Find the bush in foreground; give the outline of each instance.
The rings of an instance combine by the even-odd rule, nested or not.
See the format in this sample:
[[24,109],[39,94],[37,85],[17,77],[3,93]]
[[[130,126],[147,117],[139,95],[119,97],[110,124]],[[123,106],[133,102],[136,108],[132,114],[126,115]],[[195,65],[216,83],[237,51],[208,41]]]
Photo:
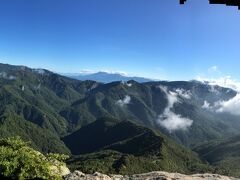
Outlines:
[[13,179],[32,179],[36,178],[45,179],[61,179],[61,176],[68,173],[68,170],[63,161],[67,159],[67,155],[53,154],[44,155],[28,146],[30,143],[22,141],[20,137],[10,137],[8,138],[0,139],[0,176],[7,177]]

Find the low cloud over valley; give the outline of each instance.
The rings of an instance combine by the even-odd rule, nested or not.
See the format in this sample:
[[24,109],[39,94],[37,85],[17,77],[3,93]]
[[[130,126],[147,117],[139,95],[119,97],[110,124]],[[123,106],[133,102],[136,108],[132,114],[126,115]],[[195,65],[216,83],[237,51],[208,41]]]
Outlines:
[[164,114],[159,115],[158,119],[158,123],[163,127],[167,129],[170,132],[177,130],[185,130],[191,126],[193,122],[191,119],[183,117],[179,114],[174,113],[172,110],[172,107],[173,109],[175,103],[180,103],[180,101],[177,96],[181,96],[187,98],[191,98],[190,93],[189,91],[186,91],[182,89],[177,89],[176,92],[171,91],[167,91],[169,90],[165,87],[161,86],[160,85],[160,89],[166,94],[168,102],[168,104],[163,113]]

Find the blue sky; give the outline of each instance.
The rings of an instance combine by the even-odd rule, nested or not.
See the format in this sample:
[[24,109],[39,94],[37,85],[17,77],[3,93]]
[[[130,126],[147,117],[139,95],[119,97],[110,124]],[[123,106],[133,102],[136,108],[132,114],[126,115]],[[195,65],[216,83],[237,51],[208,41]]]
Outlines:
[[157,79],[182,80],[194,79],[199,76],[213,78],[229,75],[240,80],[239,68],[240,64],[240,11],[235,7],[227,7],[223,5],[209,5],[207,0],[188,0],[184,6],[179,4],[179,0],[0,0],[0,62],[4,63],[25,65],[36,68],[44,68],[59,72],[77,73],[83,70],[99,70],[122,71],[126,72],[130,75],[135,75],[149,77]]

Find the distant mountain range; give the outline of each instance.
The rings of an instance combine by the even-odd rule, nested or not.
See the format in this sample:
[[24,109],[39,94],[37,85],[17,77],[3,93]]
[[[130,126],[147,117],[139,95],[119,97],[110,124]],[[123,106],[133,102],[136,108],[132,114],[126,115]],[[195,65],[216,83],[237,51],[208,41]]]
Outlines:
[[97,72],[98,73],[86,74],[62,74],[75,79],[84,81],[86,80],[90,80],[104,83],[108,83],[116,81],[128,81],[133,80],[140,83],[145,82],[153,81],[154,80],[142,77],[131,77],[125,76],[121,74],[117,73]]
[[[239,102],[239,93],[231,89],[196,81],[161,81],[140,83],[134,80],[105,83],[88,80],[81,81],[60,75],[44,69],[33,69],[23,66],[14,66],[0,63],[0,137],[20,136],[25,140],[32,141],[32,147],[44,153],[55,152],[74,155],[69,163],[73,169],[80,167],[87,172],[99,169],[107,173],[142,173],[146,169],[150,171],[157,170],[164,170],[184,173],[199,172],[216,172],[224,174],[229,173],[233,175],[240,170],[239,166],[235,166],[235,171],[228,171],[220,165],[224,162],[239,162],[237,161],[227,161],[231,158],[239,159],[238,149],[240,126],[240,114],[236,106]],[[189,149],[194,148],[204,161],[200,160],[197,154]],[[209,142],[212,146],[203,146],[203,142]],[[217,157],[212,152],[227,155]],[[226,140],[229,144],[228,148],[223,148]],[[218,145],[218,139],[226,139]],[[224,166],[232,167],[230,163],[224,163]],[[237,138],[227,139],[233,135]],[[174,163],[179,161],[181,165]]]

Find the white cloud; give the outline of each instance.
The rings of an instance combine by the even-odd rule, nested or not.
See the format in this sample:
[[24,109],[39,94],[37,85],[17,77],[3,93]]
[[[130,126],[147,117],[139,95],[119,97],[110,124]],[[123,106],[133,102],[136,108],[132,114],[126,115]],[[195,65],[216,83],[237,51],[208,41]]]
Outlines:
[[9,80],[14,80],[17,78],[15,76],[11,75],[9,75],[5,72],[0,72],[0,78],[6,79]]
[[190,90],[185,90],[180,88],[175,90],[178,94],[178,95],[186,99],[191,99],[192,95],[192,94]]
[[219,101],[215,102],[212,106],[206,101],[204,101],[204,104],[202,106],[203,109],[205,109],[218,113],[229,113],[233,115],[240,115],[240,110],[239,112],[240,106],[240,96],[239,92],[236,96],[226,101]]
[[211,92],[217,94],[219,94],[219,90],[217,89],[216,85],[210,85],[209,90]]
[[102,70],[98,72],[104,72],[110,74],[118,74],[124,76],[128,76],[128,73],[127,73],[123,71],[119,71],[107,70]]
[[15,80],[17,78],[15,76],[11,75],[9,75],[8,79],[11,80]]
[[168,104],[164,111],[162,115],[159,115],[158,119],[158,123],[163,127],[167,129],[170,132],[177,130],[185,130],[192,125],[193,121],[191,119],[185,118],[178,114],[176,114],[171,110],[173,107],[175,103],[179,103],[179,101],[177,97],[178,95],[178,93],[170,91],[168,92],[167,88],[162,86],[158,87],[163,91],[164,91],[167,96],[168,102]]
[[81,74],[85,74],[84,75],[97,73],[97,71],[88,69],[84,69],[80,71]]
[[164,112],[162,116],[161,114],[159,117],[160,121],[159,120],[160,125],[164,127],[170,131],[171,132],[177,130],[185,130],[192,125],[193,121],[187,118],[181,117],[181,115],[176,114],[171,111],[167,111],[169,112]]
[[[212,85],[212,90],[213,92],[217,92],[217,91],[214,86],[218,85],[219,86],[232,89],[238,92],[236,96],[226,101],[219,101],[215,102],[212,106],[209,104],[204,103],[203,108],[207,109],[207,108],[212,111],[219,113],[223,113],[224,112],[229,113],[235,115],[240,115],[240,82],[237,80],[230,77],[232,76],[226,76],[216,79],[198,78],[199,79],[196,79],[207,84]],[[228,90],[227,93],[229,92]]]
[[132,84],[124,81],[121,81],[121,84],[125,85],[129,87],[132,87]]
[[130,83],[125,84],[129,87],[132,87],[132,84]]
[[234,115],[240,115],[240,94],[237,94],[236,96],[231,99],[227,101],[221,101],[216,103],[215,106],[217,107],[216,112],[227,112]]
[[33,69],[33,71],[41,75],[45,74],[45,70],[43,69],[39,69],[41,68],[37,69]]
[[169,91],[169,93],[167,87],[163,86],[159,86],[159,87],[167,96],[168,102],[168,106],[165,108],[170,110],[174,105],[174,104],[178,102],[177,93],[175,92]]
[[211,106],[210,103],[205,100],[203,105],[202,106],[203,109],[208,109],[209,110],[213,108]]
[[128,104],[130,104],[131,98],[129,95],[127,95],[123,98],[125,99],[121,99],[116,102],[118,105],[122,107]]
[[0,77],[5,78],[7,77],[7,73],[5,72],[0,72]]
[[209,73],[218,72],[220,72],[219,68],[217,68],[219,67],[215,65],[215,66],[210,67],[208,70]]
[[230,76],[223,76],[225,77],[215,78],[209,78],[197,77],[197,80],[204,83],[211,85],[216,85],[227,88],[230,88],[234,90],[239,92],[240,90],[240,82],[238,80],[234,79]]

